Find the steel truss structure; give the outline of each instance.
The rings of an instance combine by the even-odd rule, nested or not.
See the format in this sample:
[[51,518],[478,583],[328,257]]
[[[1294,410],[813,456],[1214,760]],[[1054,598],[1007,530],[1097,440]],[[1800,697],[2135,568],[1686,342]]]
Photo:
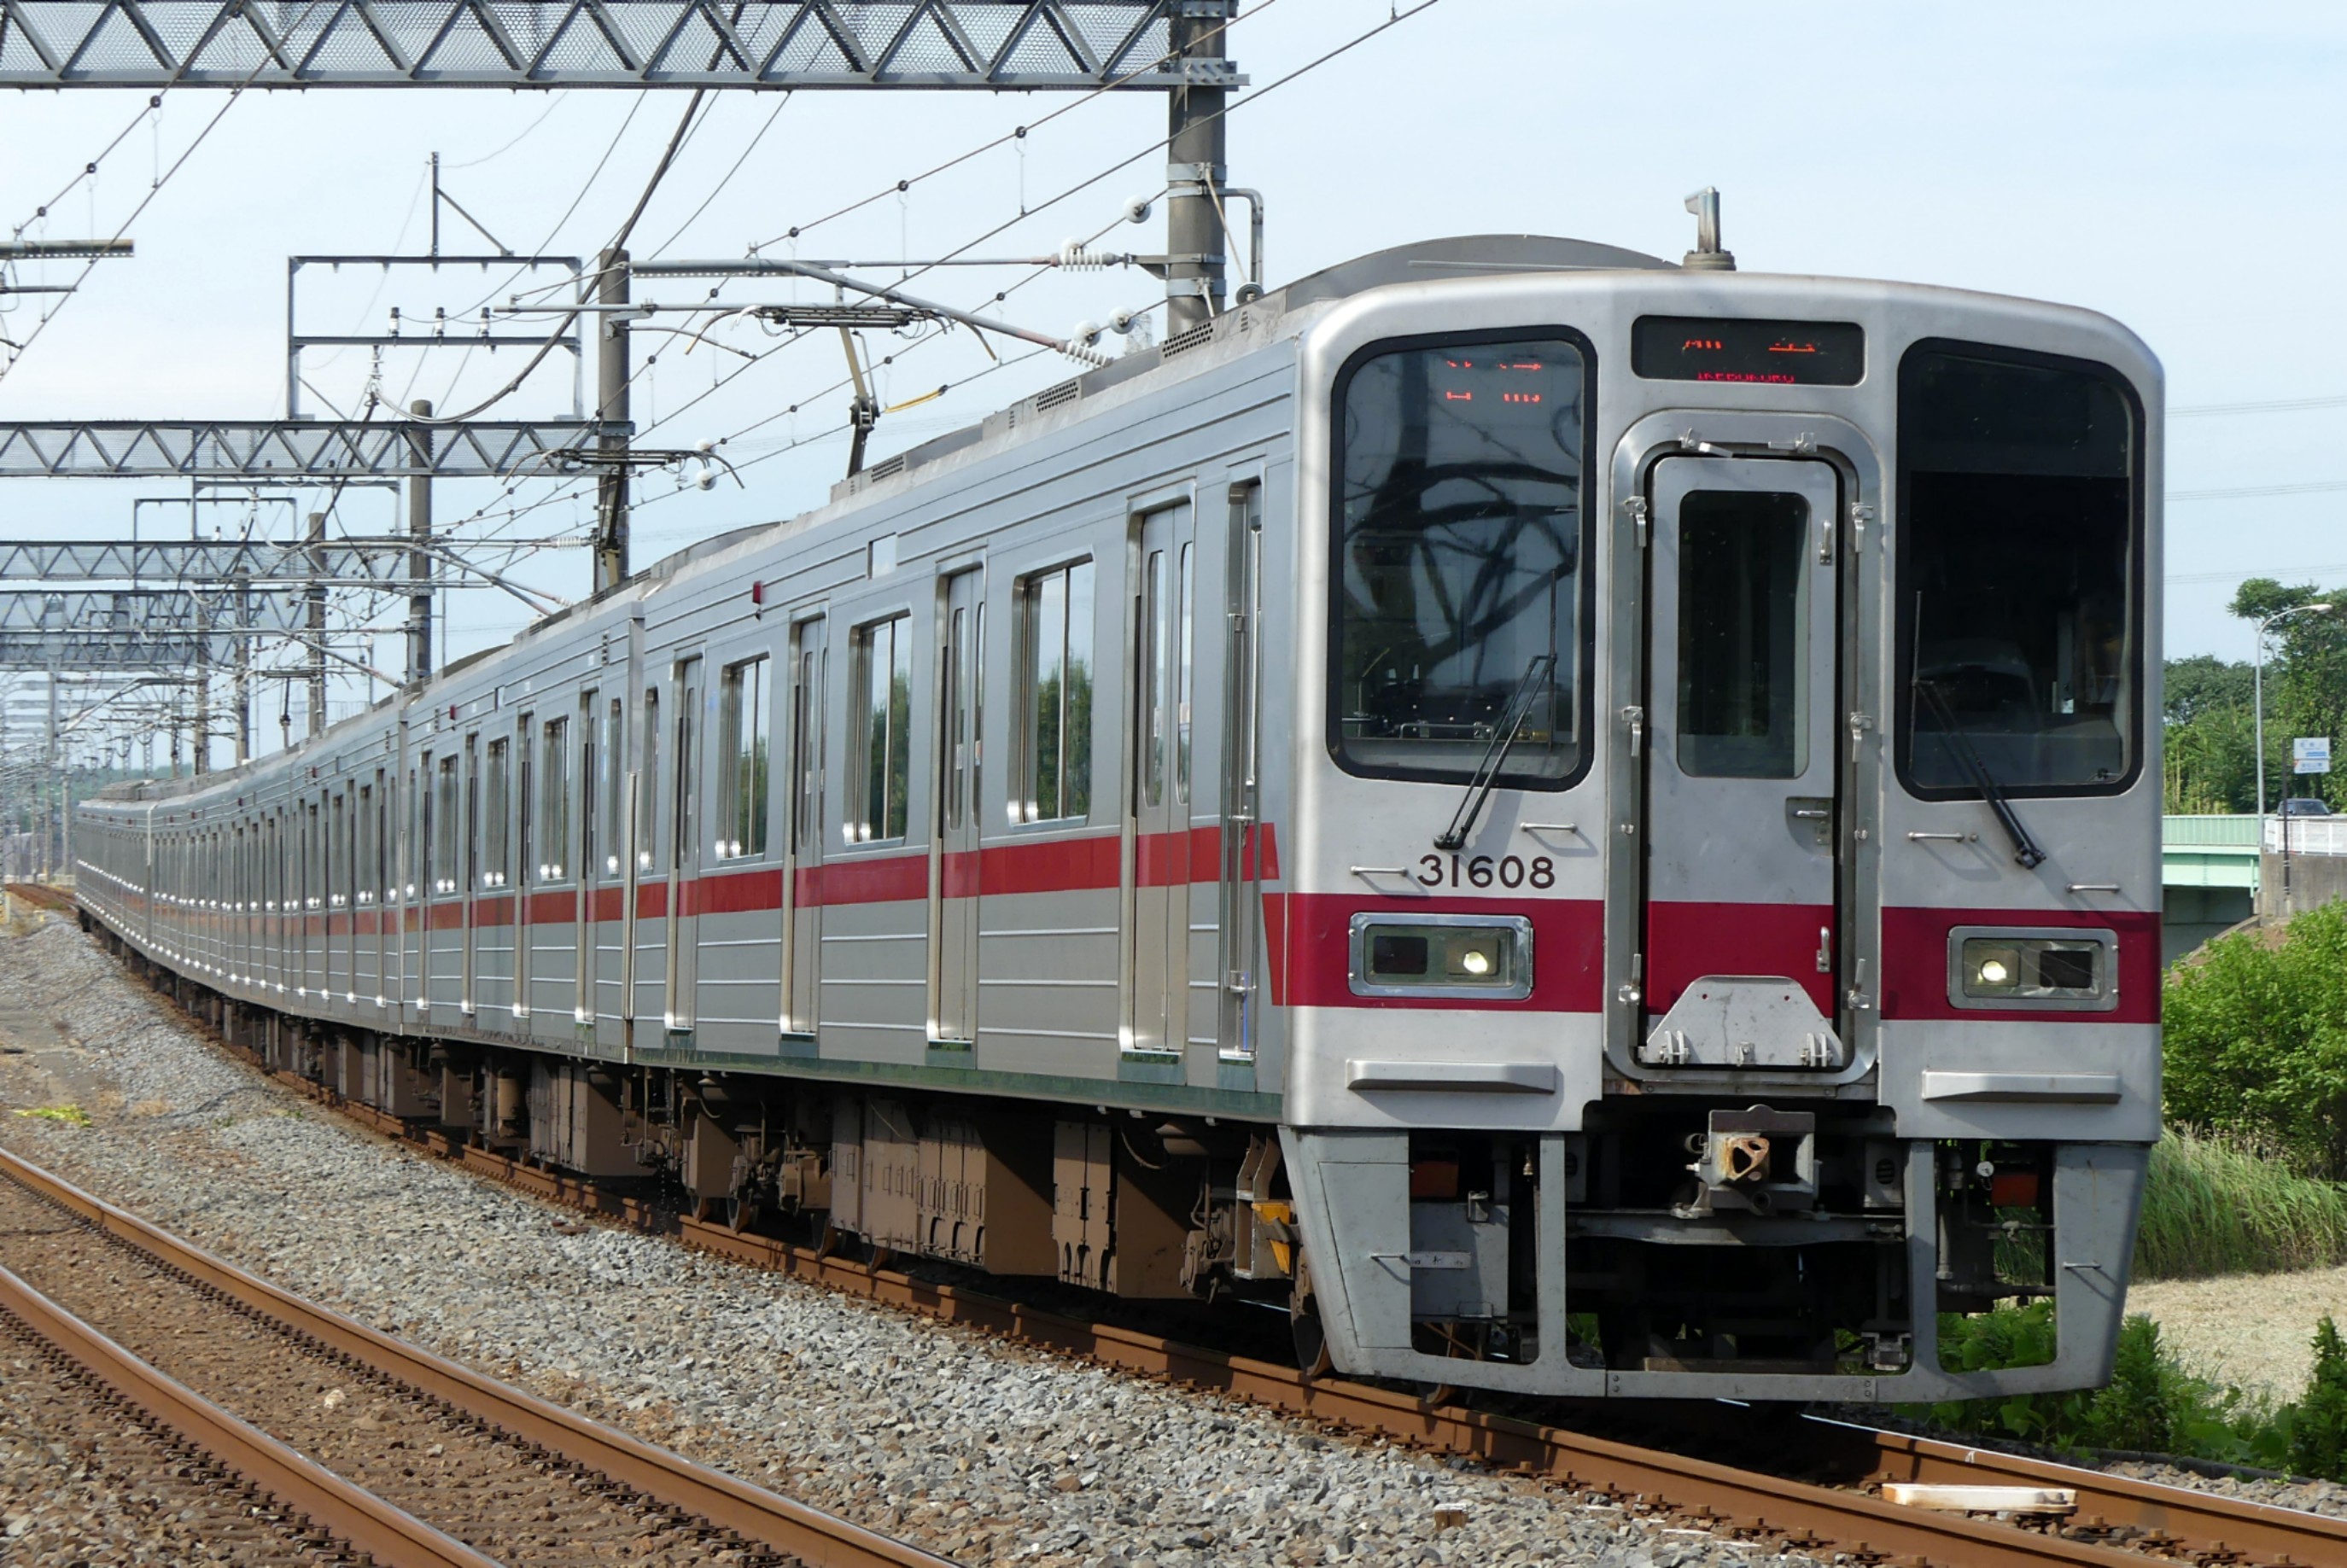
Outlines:
[[559,472],[555,457],[609,437],[630,434],[629,425],[596,420],[472,421],[446,425],[389,418],[382,421],[83,421],[0,423],[0,477],[392,478],[405,477],[501,477]]
[[359,543],[343,540],[320,545],[295,542],[169,540],[0,541],[0,581],[169,583],[194,581],[224,584],[239,579],[251,583],[330,587],[387,587],[405,584],[412,541],[386,539]]
[[0,0],[0,87],[556,87],[1157,89],[1243,86],[1226,58],[1174,54],[1174,17],[1193,14],[1192,0],[109,0],[101,4]]
[[0,592],[0,632],[34,631],[68,635],[102,632],[117,635],[169,636],[204,632],[225,626],[245,634],[283,633],[303,629],[310,606],[306,595],[298,591],[222,587],[192,591],[179,589],[83,589],[61,591],[36,589]]
[[236,637],[220,633],[207,636],[123,634],[105,632],[67,633],[0,631],[0,671],[100,671],[145,672],[160,669],[189,669],[201,662],[225,663],[232,657]]

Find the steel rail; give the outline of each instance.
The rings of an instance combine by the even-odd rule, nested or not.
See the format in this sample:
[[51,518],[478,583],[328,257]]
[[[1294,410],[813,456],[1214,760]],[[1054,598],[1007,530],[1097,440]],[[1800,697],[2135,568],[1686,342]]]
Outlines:
[[[950,1561],[700,1465],[493,1379],[292,1294],[210,1255],[1,1149],[0,1173],[172,1267],[334,1352],[348,1355],[493,1427],[698,1517],[798,1558],[814,1568],[955,1568]],[[488,1561],[466,1550],[465,1556],[402,1561],[461,1563],[474,1568]]]
[[[291,1072],[268,1075],[385,1135],[401,1139],[532,1195],[649,1231],[674,1231],[684,1244],[736,1261],[1143,1376],[1227,1394],[1295,1415],[1594,1490],[1647,1497],[1688,1515],[1778,1535],[1791,1542],[1962,1568],[2028,1568],[2044,1563],[2144,1568],[2147,1553],[1982,1520],[1891,1504],[1866,1491],[1815,1485],[1501,1415],[1434,1404],[1393,1389],[1333,1379],[1306,1380],[1296,1369],[1112,1326],[1085,1322],[972,1290],[664,1212],[578,1178],[538,1169],[361,1104]],[[1815,1420],[1820,1447],[1862,1486],[1894,1481],[2067,1487],[2078,1491],[2076,1527],[2134,1530],[2162,1553],[2283,1565],[2347,1563],[2347,1521],[2005,1453],[1834,1421]],[[258,1069],[257,1053],[223,1042],[223,1048]]]
[[0,1266],[0,1307],[135,1406],[317,1526],[387,1568],[498,1568],[493,1560],[310,1460],[296,1450],[173,1379],[47,1297],[13,1272]]

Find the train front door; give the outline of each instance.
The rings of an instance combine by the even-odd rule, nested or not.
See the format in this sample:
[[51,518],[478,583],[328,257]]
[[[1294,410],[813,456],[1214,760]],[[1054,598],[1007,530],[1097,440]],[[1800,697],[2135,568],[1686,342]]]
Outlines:
[[1638,1057],[1648,1068],[1838,1069],[1849,1060],[1834,1022],[1837,956],[1837,832],[1838,473],[1826,462],[1687,456],[1664,459],[1652,471],[1645,733],[1644,1032]]
[[938,658],[938,828],[932,867],[934,995],[933,1037],[939,1041],[975,1041],[979,1013],[979,767],[984,616],[982,572],[973,569],[957,573],[946,581]]
[[1186,1048],[1193,884],[1201,876],[1211,881],[1217,866],[1193,863],[1190,829],[1192,689],[1194,666],[1194,615],[1195,574],[1192,507],[1184,503],[1148,513],[1143,522],[1137,579],[1132,718],[1133,881],[1132,1020],[1128,1047],[1135,1051],[1180,1053]]

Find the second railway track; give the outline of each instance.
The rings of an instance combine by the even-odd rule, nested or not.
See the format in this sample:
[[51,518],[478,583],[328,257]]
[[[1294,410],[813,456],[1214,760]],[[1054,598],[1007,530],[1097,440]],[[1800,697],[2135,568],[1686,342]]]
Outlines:
[[242,1530],[281,1537],[271,1554],[334,1561],[345,1547],[384,1564],[628,1565],[811,1563],[847,1568],[949,1568],[946,1560],[688,1461],[426,1353],[267,1284],[11,1155],[0,1152],[0,1302],[17,1337],[35,1334],[78,1367],[82,1384],[101,1383],[244,1483],[308,1518],[309,1527],[252,1519],[253,1509],[212,1503]]

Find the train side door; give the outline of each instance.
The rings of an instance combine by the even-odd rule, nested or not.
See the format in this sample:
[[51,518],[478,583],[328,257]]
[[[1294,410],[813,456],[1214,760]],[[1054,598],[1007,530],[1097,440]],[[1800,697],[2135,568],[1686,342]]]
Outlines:
[[1184,503],[1149,513],[1143,521],[1135,600],[1133,718],[1130,723],[1133,829],[1132,1021],[1129,1048],[1137,1051],[1181,1053],[1188,1030],[1192,880],[1214,869],[1191,864],[1186,672],[1194,665],[1192,630],[1194,572],[1192,508]]
[[697,657],[681,661],[677,667],[673,746],[672,837],[670,854],[667,946],[667,1028],[688,1032],[693,1028],[693,1001],[697,982],[697,922],[687,904],[697,897],[702,841],[699,754],[702,723],[702,661]]
[[1647,1067],[1835,1069],[1848,1061],[1834,1028],[1837,907],[1837,472],[1825,462],[1669,457],[1653,470],[1646,694],[1644,701],[1645,818],[1645,996],[1647,1027],[1638,1054]]
[[790,791],[789,837],[784,874],[784,1032],[810,1037],[816,1033],[821,919],[820,875],[825,828],[825,620],[817,618],[799,621],[792,630],[787,762],[784,774]]
[[979,570],[966,570],[950,577],[946,584],[936,690],[939,691],[936,846],[933,863],[934,1039],[951,1041],[974,1041],[979,1021],[978,951],[980,882],[979,826],[979,756],[984,623],[983,580]]

